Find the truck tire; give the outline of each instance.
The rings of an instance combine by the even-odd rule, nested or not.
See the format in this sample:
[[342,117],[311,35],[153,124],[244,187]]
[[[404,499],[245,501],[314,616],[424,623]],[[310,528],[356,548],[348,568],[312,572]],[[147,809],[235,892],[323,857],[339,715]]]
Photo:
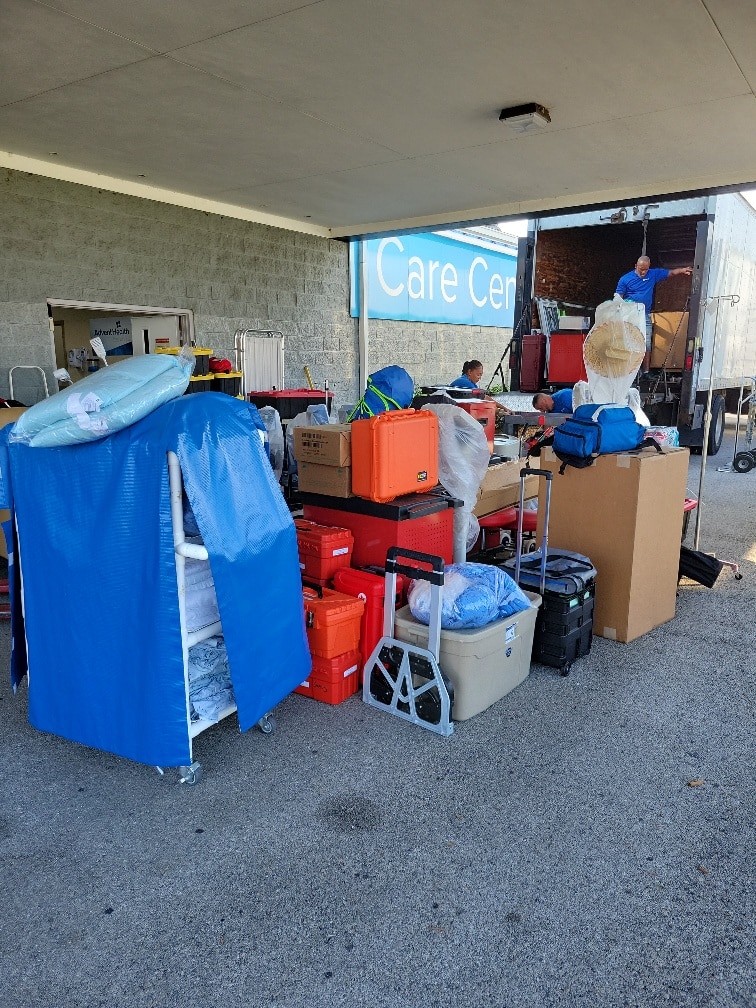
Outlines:
[[713,396],[711,410],[711,417],[708,437],[707,454],[713,456],[717,454],[719,450],[723,439],[725,424],[725,401],[723,396],[717,394]]

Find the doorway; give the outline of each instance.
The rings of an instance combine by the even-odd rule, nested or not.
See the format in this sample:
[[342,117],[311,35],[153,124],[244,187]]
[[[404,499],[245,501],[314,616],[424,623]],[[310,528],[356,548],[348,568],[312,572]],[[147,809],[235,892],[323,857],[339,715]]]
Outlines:
[[115,363],[127,356],[135,356],[174,346],[194,344],[193,312],[184,309],[47,299],[56,369],[66,369],[73,383],[98,370],[101,364],[89,341],[96,336],[102,340],[108,363]]

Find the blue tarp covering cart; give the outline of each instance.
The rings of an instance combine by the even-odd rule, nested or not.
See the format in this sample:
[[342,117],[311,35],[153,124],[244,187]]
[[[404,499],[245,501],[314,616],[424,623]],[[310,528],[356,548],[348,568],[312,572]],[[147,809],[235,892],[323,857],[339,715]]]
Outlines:
[[[94,442],[41,449],[7,439],[8,427],[0,433],[1,476],[0,505],[10,507],[17,526],[7,528],[14,546],[9,571],[14,606],[11,678],[14,688],[29,670],[29,719],[36,728],[146,764],[169,767],[191,764],[191,734],[166,453],[174,451],[180,463],[183,487],[208,553],[241,731],[252,727],[309,675],[311,663],[304,625],[296,531],[258,434],[263,425],[254,407],[219,392],[173,399],[129,427]],[[23,587],[23,619],[20,612],[19,568]]]

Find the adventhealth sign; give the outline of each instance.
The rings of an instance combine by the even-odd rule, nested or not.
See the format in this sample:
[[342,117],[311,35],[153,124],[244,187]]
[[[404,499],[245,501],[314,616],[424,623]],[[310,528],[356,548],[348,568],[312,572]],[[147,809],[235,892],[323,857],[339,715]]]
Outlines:
[[[497,249],[479,240],[429,233],[370,239],[364,242],[367,266],[368,316],[374,318],[504,327],[513,327],[517,253]],[[350,255],[351,315],[357,317],[360,311],[359,268],[359,242],[352,242]]]

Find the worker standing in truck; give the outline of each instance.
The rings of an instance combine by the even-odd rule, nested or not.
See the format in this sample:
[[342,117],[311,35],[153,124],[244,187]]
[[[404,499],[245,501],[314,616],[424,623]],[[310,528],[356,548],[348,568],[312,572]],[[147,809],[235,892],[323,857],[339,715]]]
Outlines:
[[656,284],[671,276],[680,275],[691,275],[692,267],[688,266],[669,270],[661,268],[651,268],[649,256],[641,256],[637,261],[633,270],[621,276],[617,284],[615,295],[623,299],[643,304],[645,311],[645,335],[646,349],[640,373],[644,375],[648,373],[651,351],[652,329],[651,311]]

